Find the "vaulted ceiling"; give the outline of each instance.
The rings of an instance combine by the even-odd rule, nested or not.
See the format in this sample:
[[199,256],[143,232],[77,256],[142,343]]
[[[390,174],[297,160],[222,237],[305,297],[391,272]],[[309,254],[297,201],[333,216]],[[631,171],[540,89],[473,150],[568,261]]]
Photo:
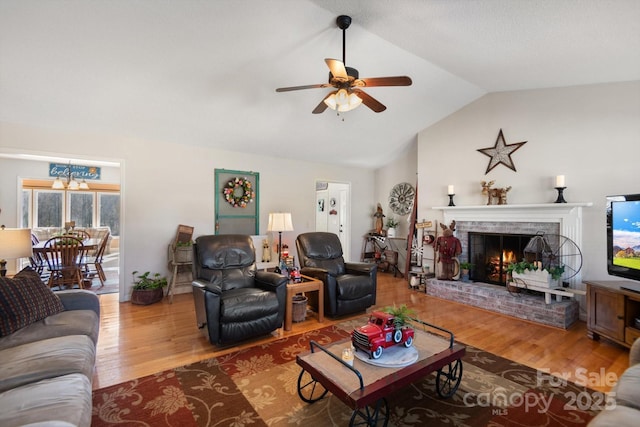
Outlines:
[[[489,92],[640,80],[640,0],[350,0],[109,0],[0,0],[0,121],[58,129],[214,147],[309,160],[370,167],[382,166],[415,140],[418,132]],[[370,88],[366,91],[389,108],[378,115],[364,106],[339,116],[329,109],[319,116],[310,112],[330,90],[322,88],[276,94],[276,87],[324,83],[329,75],[323,58],[342,58],[342,34],[334,20],[343,13],[354,18],[346,39],[346,63],[359,70],[361,77],[408,75],[413,79],[413,86]]]

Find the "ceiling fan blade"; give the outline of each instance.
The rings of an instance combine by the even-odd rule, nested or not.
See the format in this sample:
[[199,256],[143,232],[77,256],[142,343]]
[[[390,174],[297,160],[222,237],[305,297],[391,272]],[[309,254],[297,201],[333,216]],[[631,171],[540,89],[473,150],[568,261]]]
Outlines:
[[334,94],[338,91],[333,91],[326,95],[323,99],[315,108],[312,112],[314,114],[320,114],[324,112],[328,107],[326,103],[324,102],[327,98],[333,94]]
[[[379,86],[410,86],[412,82],[411,78],[407,76],[393,76],[389,77],[383,77],[365,78],[357,80],[354,84],[356,86],[374,87]],[[363,82],[363,85],[359,84],[359,82]]]
[[307,85],[290,87],[278,88],[277,87],[276,92],[282,92],[300,90],[306,89],[319,88],[332,87],[332,85],[328,84],[316,84],[314,85]]
[[363,103],[372,110],[377,113],[379,113],[386,110],[386,106],[381,103],[363,91],[361,90],[355,89],[353,90],[357,95],[357,96],[361,98]]
[[334,77],[338,77],[346,79],[349,77],[346,70],[345,66],[343,62],[338,60],[329,58],[325,58],[325,61],[331,72]]

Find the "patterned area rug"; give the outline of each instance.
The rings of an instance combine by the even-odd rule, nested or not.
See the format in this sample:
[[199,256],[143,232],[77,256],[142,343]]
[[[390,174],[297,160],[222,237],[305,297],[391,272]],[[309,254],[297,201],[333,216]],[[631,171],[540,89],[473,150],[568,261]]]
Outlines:
[[[297,381],[301,370],[295,362],[296,355],[309,349],[310,339],[324,345],[349,336],[348,332],[366,320],[360,320],[327,327],[167,371],[95,391],[93,395],[93,413],[92,426],[247,426],[348,426],[353,411],[331,394],[312,404],[304,403],[297,394]],[[447,399],[439,398],[435,390],[435,373],[387,397],[390,415],[389,426],[585,426],[594,415],[595,404],[604,397],[593,391],[545,374],[495,355],[468,346],[463,362],[463,379],[455,395]]]

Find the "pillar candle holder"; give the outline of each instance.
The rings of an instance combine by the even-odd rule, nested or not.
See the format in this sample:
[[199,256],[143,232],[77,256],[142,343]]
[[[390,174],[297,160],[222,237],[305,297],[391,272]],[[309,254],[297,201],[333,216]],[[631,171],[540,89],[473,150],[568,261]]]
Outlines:
[[566,187],[556,187],[554,188],[558,191],[558,195],[556,200],[555,203],[567,203],[563,196],[563,192]]
[[453,203],[453,198],[455,194],[450,194],[448,195],[449,197],[449,202],[448,206],[455,206],[454,201]]

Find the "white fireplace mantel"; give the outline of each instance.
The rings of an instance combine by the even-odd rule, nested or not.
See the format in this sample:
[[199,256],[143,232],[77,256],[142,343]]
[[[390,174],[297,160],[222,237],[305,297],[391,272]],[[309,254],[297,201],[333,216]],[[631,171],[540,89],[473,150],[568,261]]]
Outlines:
[[535,204],[509,205],[450,206],[434,207],[432,209],[443,211],[445,224],[449,224],[452,220],[458,221],[484,221],[507,222],[551,222],[560,224],[560,233],[576,242],[581,241],[582,229],[582,208],[593,206],[592,202],[582,203],[557,203]]
[[576,208],[589,207],[594,204],[591,202],[583,202],[579,203],[556,203],[534,204],[506,205],[486,205],[464,206],[449,206],[433,207],[434,210],[440,210],[451,215],[462,216],[471,215],[475,217],[478,215],[496,217],[501,218],[507,216],[511,217],[514,215],[548,215],[555,216],[565,214],[572,211]]

